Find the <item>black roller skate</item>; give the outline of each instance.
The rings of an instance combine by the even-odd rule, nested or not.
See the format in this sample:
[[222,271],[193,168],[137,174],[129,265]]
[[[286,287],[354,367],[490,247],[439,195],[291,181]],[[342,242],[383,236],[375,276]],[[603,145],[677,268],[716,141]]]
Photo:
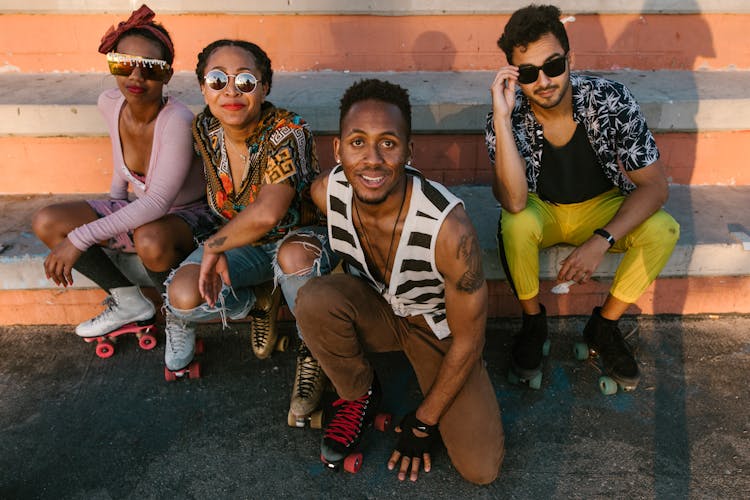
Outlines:
[[578,360],[585,360],[591,358],[592,364],[601,374],[599,378],[599,386],[602,393],[606,395],[615,394],[618,390],[618,386],[624,391],[632,391],[637,387],[640,377],[638,364],[635,358],[634,349],[627,341],[637,330],[637,326],[628,335],[623,336],[616,321],[606,319],[601,316],[601,307],[596,307],[593,312],[583,332],[584,342],[575,343],[574,350],[575,355]]
[[546,309],[541,305],[541,313],[534,315],[523,314],[523,321],[521,330],[514,338],[511,359],[511,366],[508,376],[508,381],[513,384],[524,382],[532,389],[541,389],[543,358],[549,355],[550,345],[548,338],[548,332],[546,314]]
[[348,472],[355,473],[362,467],[363,455],[359,450],[364,434],[374,426],[377,430],[384,431],[390,427],[391,414],[376,414],[382,398],[382,393],[378,380],[374,377],[372,385],[365,395],[353,401],[341,399],[334,401],[329,409],[330,415],[325,430],[321,446],[321,460],[329,469],[336,470],[342,468]]

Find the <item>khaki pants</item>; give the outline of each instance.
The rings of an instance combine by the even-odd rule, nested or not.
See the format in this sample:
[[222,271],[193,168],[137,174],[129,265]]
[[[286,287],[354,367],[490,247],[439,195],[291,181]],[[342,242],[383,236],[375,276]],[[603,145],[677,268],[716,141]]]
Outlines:
[[[298,291],[296,317],[303,338],[342,398],[352,400],[359,398],[369,389],[373,379],[373,369],[365,357],[365,352],[384,352],[402,350],[414,368],[423,395],[429,391],[438,373],[444,356],[452,344],[452,338],[440,340],[433,334],[422,317],[403,318],[395,315],[389,305],[374,289],[361,279],[349,275],[335,274],[312,279]],[[466,480],[480,484],[490,483],[497,477],[504,455],[504,438],[498,402],[483,361],[479,359],[464,386],[439,420],[439,430],[453,465]]]

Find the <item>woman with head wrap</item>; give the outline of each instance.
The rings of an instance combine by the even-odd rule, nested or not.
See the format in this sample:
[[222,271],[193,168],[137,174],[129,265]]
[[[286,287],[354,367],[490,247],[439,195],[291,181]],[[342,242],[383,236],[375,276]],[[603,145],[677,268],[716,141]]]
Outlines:
[[[112,145],[113,175],[108,199],[64,203],[47,206],[34,215],[33,231],[51,250],[44,263],[46,276],[60,286],[73,285],[72,269],[76,270],[108,292],[105,311],[76,327],[76,334],[86,338],[99,337],[134,323],[141,326],[153,322],[155,307],[127,277],[115,266],[102,249],[107,247],[115,251],[137,253],[153,283],[160,294],[165,292],[164,282],[170,270],[195,248],[195,242],[213,232],[215,221],[205,202],[205,183],[200,162],[193,149],[191,127],[193,115],[183,103],[164,95],[164,87],[171,79],[174,50],[168,31],[153,21],[154,13],[144,5],[116,27],[111,27],[102,40],[99,50],[106,58],[117,87],[103,92],[98,98],[98,107],[106,121]],[[129,185],[135,197],[131,202],[128,196]]]

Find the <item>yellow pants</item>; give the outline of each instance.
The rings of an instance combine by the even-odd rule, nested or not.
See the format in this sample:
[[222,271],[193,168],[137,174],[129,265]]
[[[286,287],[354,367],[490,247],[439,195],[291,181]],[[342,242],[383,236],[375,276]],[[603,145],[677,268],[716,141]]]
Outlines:
[[[580,203],[557,205],[542,201],[535,193],[529,193],[526,208],[515,215],[502,209],[498,233],[500,259],[519,300],[529,300],[539,294],[539,250],[561,243],[579,246],[592,236],[594,230],[604,226],[612,219],[625,199],[616,188],[594,198]],[[679,237],[679,225],[665,210],[659,210],[628,234],[617,241],[610,251],[625,254],[617,270],[610,292],[615,298],[627,303],[634,303],[657,276],[668,260]]]

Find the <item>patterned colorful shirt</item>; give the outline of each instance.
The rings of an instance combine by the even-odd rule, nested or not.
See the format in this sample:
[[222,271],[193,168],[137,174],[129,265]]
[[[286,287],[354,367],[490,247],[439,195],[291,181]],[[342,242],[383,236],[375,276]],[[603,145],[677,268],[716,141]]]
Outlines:
[[277,240],[292,230],[305,226],[319,224],[321,218],[310,197],[309,189],[312,182],[319,172],[319,167],[312,135],[308,124],[297,115],[266,102],[263,106],[260,120],[253,134],[245,140],[248,150],[247,167],[239,189],[235,193],[228,159],[223,128],[207,107],[193,121],[193,134],[197,150],[202,158],[207,185],[207,195],[209,206],[225,223],[250,204],[254,202],[262,184],[287,184],[295,189],[296,194],[286,214],[275,228],[254,244],[259,245]]
[[[635,186],[620,169],[620,164],[625,171],[634,171],[654,163],[659,157],[657,146],[638,104],[630,92],[623,84],[595,76],[572,73],[571,78],[573,101],[573,120],[583,124],[589,141],[607,177],[626,195],[634,190]],[[527,98],[517,88],[515,105],[511,118],[515,141],[520,154],[526,162],[526,174],[529,191],[536,193],[543,148],[543,129],[536,119]],[[491,163],[495,163],[496,143],[492,112],[489,112],[486,124],[486,142]]]

